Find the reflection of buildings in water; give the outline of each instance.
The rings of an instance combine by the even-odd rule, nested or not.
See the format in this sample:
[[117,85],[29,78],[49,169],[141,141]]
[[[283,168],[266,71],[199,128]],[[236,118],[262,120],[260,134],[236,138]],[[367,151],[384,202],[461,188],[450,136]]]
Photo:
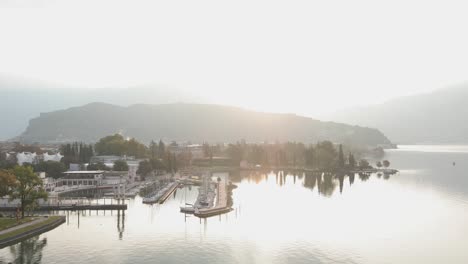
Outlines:
[[10,246],[9,250],[14,260],[7,262],[8,263],[28,264],[31,263],[42,263],[42,250],[46,247],[47,243],[47,238],[40,239],[40,235],[32,238],[25,240],[17,244]]

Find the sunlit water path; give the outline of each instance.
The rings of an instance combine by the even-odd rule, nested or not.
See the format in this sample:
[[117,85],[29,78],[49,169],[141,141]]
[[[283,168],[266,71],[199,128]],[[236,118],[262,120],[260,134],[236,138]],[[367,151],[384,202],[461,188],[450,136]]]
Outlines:
[[233,191],[234,210],[228,214],[203,220],[191,216],[187,218],[179,212],[179,206],[195,201],[198,191],[196,187],[180,189],[163,205],[148,206],[141,203],[141,197],[129,201],[129,209],[124,214],[116,212],[91,212],[70,213],[67,223],[48,233],[0,251],[0,263],[14,262],[19,263],[331,263],[468,263],[468,158],[468,147],[435,146],[402,146],[401,149],[387,152],[386,156],[401,173],[387,177],[379,175],[337,178],[306,175],[286,175],[251,173],[230,176],[231,180],[239,187]]

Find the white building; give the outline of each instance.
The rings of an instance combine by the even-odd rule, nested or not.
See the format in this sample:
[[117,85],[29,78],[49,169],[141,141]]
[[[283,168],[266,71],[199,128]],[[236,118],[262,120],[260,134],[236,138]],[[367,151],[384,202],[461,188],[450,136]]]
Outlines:
[[36,163],[37,161],[36,159],[37,155],[36,153],[26,152],[16,153],[17,161],[17,162],[19,165],[23,165],[25,163]]
[[65,186],[95,185],[96,186],[102,185],[103,181],[103,171],[68,171],[63,173],[64,177],[57,179],[56,183],[56,187]]
[[54,154],[50,155],[47,152],[43,154],[43,160],[46,161],[53,161],[60,162],[61,160],[64,156],[59,153]]

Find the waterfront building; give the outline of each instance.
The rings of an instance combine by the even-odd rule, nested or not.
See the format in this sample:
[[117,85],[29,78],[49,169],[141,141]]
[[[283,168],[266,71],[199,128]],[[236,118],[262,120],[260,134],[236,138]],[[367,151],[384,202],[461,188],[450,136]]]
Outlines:
[[104,171],[67,171],[63,173],[64,176],[56,180],[55,185],[56,187],[65,186],[80,186],[93,185],[97,186],[102,185],[103,181],[103,175]]

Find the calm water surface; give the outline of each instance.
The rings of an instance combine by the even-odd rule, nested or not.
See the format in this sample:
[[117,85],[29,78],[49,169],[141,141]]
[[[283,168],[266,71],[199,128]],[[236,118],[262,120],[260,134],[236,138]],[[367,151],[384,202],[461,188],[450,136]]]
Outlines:
[[338,178],[297,175],[284,175],[254,173],[229,176],[239,187],[233,191],[234,211],[228,214],[203,220],[179,213],[179,206],[195,200],[198,192],[197,187],[180,189],[165,204],[152,206],[143,205],[140,198],[129,201],[129,209],[124,214],[116,212],[92,212],[70,213],[67,223],[50,232],[0,251],[0,263],[241,263],[468,263],[468,146],[402,146],[400,150],[387,151],[386,157],[401,173],[388,177],[376,175]]

